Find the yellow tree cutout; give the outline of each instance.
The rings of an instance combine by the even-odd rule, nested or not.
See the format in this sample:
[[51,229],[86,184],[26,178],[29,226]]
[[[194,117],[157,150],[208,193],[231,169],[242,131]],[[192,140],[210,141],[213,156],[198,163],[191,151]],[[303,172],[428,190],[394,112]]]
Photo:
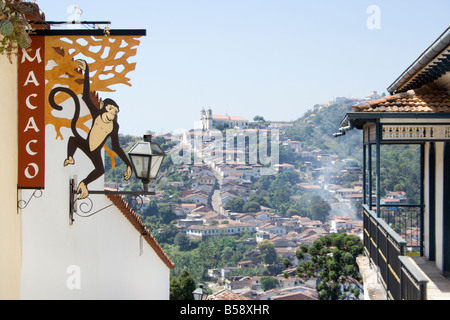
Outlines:
[[[140,42],[138,36],[119,36],[115,37],[99,36],[66,36],[62,37],[46,37],[46,67],[45,74],[47,95],[56,86],[68,87],[77,95],[82,94],[84,77],[76,60],[81,58],[88,61],[90,70],[91,91],[92,101],[101,101],[98,92],[114,92],[111,86],[121,84],[131,86],[130,79],[126,75],[135,69],[136,63],[128,62],[129,58],[135,56]],[[63,139],[61,128],[70,128],[72,119],[56,117],[52,113],[52,108],[47,100],[45,108],[46,123],[55,126],[56,138]],[[78,118],[77,127],[87,133],[90,131],[85,122],[91,120],[91,114]],[[118,155],[105,145],[104,148],[111,159],[112,168],[116,167],[114,157]],[[66,95],[56,95],[55,103],[60,104],[70,97]]]

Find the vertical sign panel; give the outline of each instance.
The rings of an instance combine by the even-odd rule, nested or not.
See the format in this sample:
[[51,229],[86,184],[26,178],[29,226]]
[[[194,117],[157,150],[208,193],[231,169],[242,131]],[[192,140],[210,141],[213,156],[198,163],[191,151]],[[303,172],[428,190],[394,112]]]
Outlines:
[[31,47],[27,50],[21,50],[18,59],[18,158],[18,188],[34,188],[39,189],[45,187],[45,51],[45,36],[33,36]]

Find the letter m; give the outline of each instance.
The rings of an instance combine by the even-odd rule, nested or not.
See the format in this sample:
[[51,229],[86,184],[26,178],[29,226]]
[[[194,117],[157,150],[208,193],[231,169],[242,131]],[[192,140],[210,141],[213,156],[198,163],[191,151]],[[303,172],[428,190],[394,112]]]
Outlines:
[[33,62],[36,58],[38,63],[41,63],[42,61],[40,53],[40,49],[42,48],[38,48],[34,57],[32,59],[28,54],[28,52],[24,49],[22,49],[22,58],[21,63],[24,63],[26,58],[29,62]]

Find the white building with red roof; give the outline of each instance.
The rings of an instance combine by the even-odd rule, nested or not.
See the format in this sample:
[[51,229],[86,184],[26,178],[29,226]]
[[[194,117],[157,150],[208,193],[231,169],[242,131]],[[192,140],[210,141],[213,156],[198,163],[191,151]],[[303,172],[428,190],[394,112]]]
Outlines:
[[201,112],[201,118],[203,130],[210,130],[219,126],[231,128],[248,128],[249,120],[243,117],[238,116],[220,115],[213,115],[210,108],[206,111],[204,108]]

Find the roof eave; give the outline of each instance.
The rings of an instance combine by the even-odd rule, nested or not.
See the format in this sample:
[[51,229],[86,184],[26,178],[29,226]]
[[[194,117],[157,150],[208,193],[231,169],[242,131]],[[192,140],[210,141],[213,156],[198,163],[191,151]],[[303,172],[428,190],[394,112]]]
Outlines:
[[416,75],[426,67],[449,47],[450,43],[450,26],[431,46],[427,48],[424,53],[403,72],[387,89],[390,94],[395,94]]

